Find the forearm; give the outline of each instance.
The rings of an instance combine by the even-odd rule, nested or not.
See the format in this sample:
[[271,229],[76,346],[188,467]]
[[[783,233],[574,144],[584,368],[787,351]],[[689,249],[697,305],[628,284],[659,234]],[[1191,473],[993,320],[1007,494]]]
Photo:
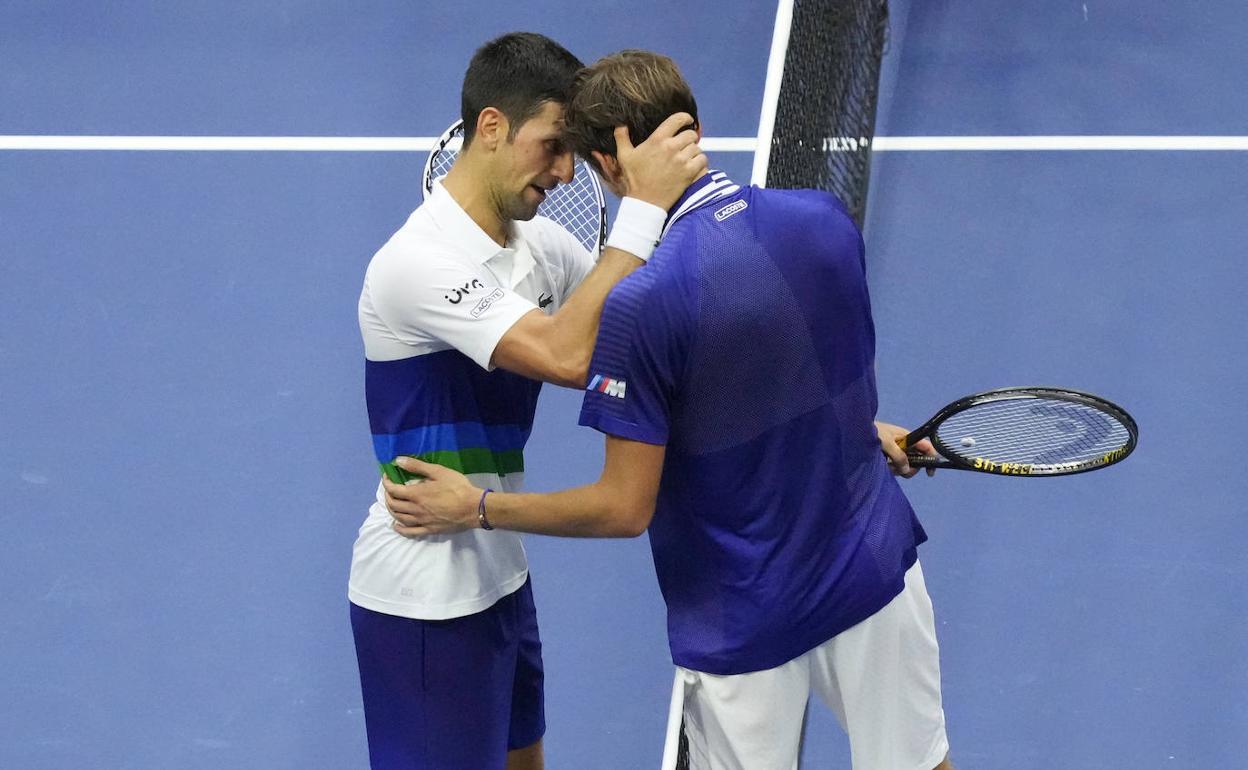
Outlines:
[[574,387],[584,387],[605,300],[611,289],[621,280],[643,264],[641,260],[619,249],[607,247],[595,266],[583,280],[567,301],[549,320],[548,342],[552,360],[562,362],[566,369],[563,382],[557,383]]
[[606,538],[635,537],[644,532],[650,517],[646,511],[630,511],[622,501],[622,496],[610,490],[600,481],[593,484],[553,493],[490,493],[485,500],[487,518],[493,528],[536,534],[566,537]]
[[485,519],[492,528],[564,537],[635,537],[646,530],[654,513],[666,447],[607,436],[604,471],[597,483],[553,493],[533,494],[492,492],[487,495],[462,474],[447,468],[405,456],[395,461],[406,472],[424,477],[422,484],[404,485],[383,477],[387,506],[395,520],[396,531],[410,538],[458,531],[483,526],[479,507],[484,504]]

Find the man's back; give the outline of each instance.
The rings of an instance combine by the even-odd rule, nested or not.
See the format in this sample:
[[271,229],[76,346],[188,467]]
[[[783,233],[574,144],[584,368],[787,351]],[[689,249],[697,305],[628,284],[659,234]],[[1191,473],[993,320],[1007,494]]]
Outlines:
[[860,236],[838,201],[824,192],[737,189],[719,175],[695,182],[662,245],[648,266],[617,286],[607,303],[591,373],[618,386],[587,400],[581,421],[618,436],[668,445],[651,537],[657,572],[667,605],[673,658],[682,666],[711,673],[731,674],[777,666],[875,613],[898,593],[924,534],[882,458],[875,432],[874,339]]

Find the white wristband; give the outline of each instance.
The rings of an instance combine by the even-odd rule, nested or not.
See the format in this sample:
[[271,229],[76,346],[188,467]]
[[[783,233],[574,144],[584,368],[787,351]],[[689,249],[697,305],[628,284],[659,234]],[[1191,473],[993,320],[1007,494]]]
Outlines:
[[648,260],[658,244],[667,216],[667,212],[655,205],[630,197],[625,197],[621,201],[614,224],[606,242],[606,246],[622,250],[644,261]]

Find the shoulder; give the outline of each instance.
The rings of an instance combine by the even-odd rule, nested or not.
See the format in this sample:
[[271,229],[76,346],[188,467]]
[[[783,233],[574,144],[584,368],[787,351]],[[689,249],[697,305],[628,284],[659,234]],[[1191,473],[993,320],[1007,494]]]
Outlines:
[[821,190],[809,189],[773,189],[748,186],[718,200],[712,201],[689,212],[673,224],[661,247],[669,251],[684,251],[691,254],[710,246],[718,238],[738,239],[758,229],[776,225],[791,229],[812,229],[825,230],[829,225],[854,224],[845,206],[835,195]]
[[459,256],[455,243],[437,227],[422,209],[418,208],[372,257],[367,271],[372,275],[385,274],[397,277],[401,274],[416,275],[429,271],[464,265],[464,260]]
[[516,222],[516,227],[532,251],[535,257],[548,263],[561,264],[572,262],[592,261],[590,254],[576,237],[560,224],[548,218],[538,215],[531,220]]
[[812,215],[827,215],[832,212],[849,219],[849,213],[845,204],[833,193],[815,189],[785,189],[753,188],[753,197],[764,209],[776,208],[788,210],[797,213],[808,213]]
[[656,261],[653,256],[649,263],[622,279],[609,293],[603,308],[602,325],[625,326],[637,330],[655,325],[657,331],[666,334],[673,332],[697,297],[690,293],[697,290],[696,276],[690,276],[685,269],[688,260],[673,259]]
[[380,315],[407,314],[443,301],[457,302],[460,296],[485,287],[484,274],[480,266],[465,258],[455,243],[433,226],[419,226],[418,209],[404,226],[397,231],[372,257],[366,270],[363,291],[374,310]]
[[756,225],[759,231],[786,240],[796,237],[802,241],[827,244],[861,253],[863,248],[861,231],[843,202],[835,195],[826,191],[811,189],[778,190],[768,189],[755,189],[752,201]]

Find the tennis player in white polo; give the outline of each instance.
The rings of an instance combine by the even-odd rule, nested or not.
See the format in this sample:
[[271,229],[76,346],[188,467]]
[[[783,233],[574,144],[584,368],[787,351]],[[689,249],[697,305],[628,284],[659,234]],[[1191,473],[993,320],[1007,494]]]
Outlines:
[[[706,166],[688,115],[674,116],[649,141],[626,151],[630,195],[596,265],[578,242],[551,221],[535,216],[548,191],[573,176],[572,155],[563,138],[563,105],[580,62],[557,43],[540,35],[514,32],[485,44],[472,59],[463,86],[465,145],[444,180],[370,261],[359,303],[359,320],[364,342],[367,404],[376,457],[388,477],[406,479],[392,461],[403,454],[462,470],[478,484],[515,492],[523,475],[523,454],[542,381],[582,388],[601,307],[609,288],[647,259],[660,235],[665,209]],[[375,770],[533,769],[542,767],[543,669],[536,617],[524,550],[516,533],[464,532],[416,541],[395,533],[380,491],[354,546],[349,593],[371,761]]]

